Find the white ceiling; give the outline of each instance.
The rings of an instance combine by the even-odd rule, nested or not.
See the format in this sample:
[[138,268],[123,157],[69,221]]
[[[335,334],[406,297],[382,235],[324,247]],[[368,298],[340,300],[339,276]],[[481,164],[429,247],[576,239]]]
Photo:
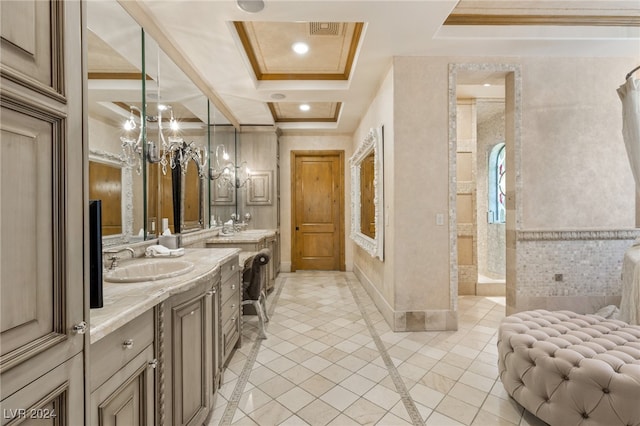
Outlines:
[[[240,10],[234,0],[139,0],[136,6],[152,21],[161,27],[167,37],[233,115],[233,120],[245,125],[273,124],[273,119],[267,105],[273,93],[284,93],[288,102],[342,102],[343,106],[338,123],[281,123],[282,129],[322,129],[346,133],[354,131],[389,69],[393,56],[536,56],[637,57],[640,65],[640,27],[580,26],[442,26],[445,20],[459,2],[455,0],[374,1],[364,0],[343,1],[333,0],[265,0],[265,9],[255,15]],[[350,81],[256,81],[232,23],[245,20],[273,21],[364,22],[365,26]],[[532,13],[532,7],[544,8],[544,13],[585,15],[612,14],[640,17],[640,1],[552,1],[518,2],[503,0],[470,2],[475,7],[493,8],[493,12],[507,9],[521,13]],[[135,15],[127,6],[128,0],[118,0]]]

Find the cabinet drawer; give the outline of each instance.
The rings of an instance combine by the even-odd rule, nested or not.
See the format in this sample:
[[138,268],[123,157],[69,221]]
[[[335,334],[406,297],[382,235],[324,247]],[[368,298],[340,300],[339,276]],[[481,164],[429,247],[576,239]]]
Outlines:
[[148,346],[153,343],[154,335],[154,325],[153,310],[151,309],[111,333],[90,346],[91,366],[90,380],[91,392],[103,383],[123,366],[134,358]]
[[220,299],[223,304],[231,298],[233,297],[238,300],[240,299],[239,292],[240,294],[240,284],[239,275],[232,275],[228,280],[222,280],[220,291],[221,291]]
[[220,266],[221,280],[223,283],[227,280],[233,275],[237,275],[240,267],[239,264],[238,256],[234,256],[234,257],[226,262]]
[[223,324],[222,343],[223,358],[222,361],[224,365],[227,361],[229,356],[239,338],[239,328],[238,323],[239,319],[238,317],[234,317]]
[[221,323],[224,324],[231,318],[236,318],[239,316],[240,308],[240,300],[237,295],[234,297],[229,297],[226,301],[222,303],[220,315]]

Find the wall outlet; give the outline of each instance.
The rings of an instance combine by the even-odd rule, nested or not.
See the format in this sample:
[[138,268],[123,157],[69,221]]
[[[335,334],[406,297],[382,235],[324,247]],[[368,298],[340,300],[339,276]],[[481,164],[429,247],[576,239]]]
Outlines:
[[436,225],[440,226],[444,225],[444,214],[440,213],[437,213],[436,216]]

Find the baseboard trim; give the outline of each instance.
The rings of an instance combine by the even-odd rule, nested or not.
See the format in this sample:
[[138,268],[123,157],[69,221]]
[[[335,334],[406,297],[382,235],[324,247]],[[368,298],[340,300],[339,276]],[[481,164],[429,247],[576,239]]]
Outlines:
[[292,262],[287,262],[281,261],[280,267],[280,271],[283,272],[291,272],[291,268]]
[[458,329],[458,316],[456,311],[448,310],[403,311],[396,311],[390,306],[388,302],[371,281],[355,263],[352,271],[364,289],[371,298],[381,314],[394,332],[421,331],[454,331]]

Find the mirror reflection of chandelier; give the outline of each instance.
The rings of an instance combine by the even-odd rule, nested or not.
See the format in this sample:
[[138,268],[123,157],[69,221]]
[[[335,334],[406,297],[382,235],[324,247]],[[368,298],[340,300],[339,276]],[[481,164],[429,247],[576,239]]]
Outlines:
[[[134,106],[130,106],[130,115],[123,125],[126,135],[120,137],[122,150],[121,160],[130,168],[136,167],[136,173],[140,176],[142,168],[142,125],[138,126],[135,122],[134,111],[138,111],[138,117],[142,116],[140,109]],[[140,128],[137,138],[130,138],[129,133],[134,131],[139,126]]]
[[244,186],[251,177],[251,173],[245,161],[236,166],[231,160],[224,144],[218,144],[215,153],[209,172],[209,179],[217,181],[218,187],[226,186],[230,188],[240,188]]
[[[146,122],[157,122],[159,143],[147,139],[147,160],[151,163],[160,163],[163,174],[167,174],[167,166],[174,170],[179,164],[182,173],[185,175],[190,161],[194,160],[197,164],[199,176],[204,177],[206,172],[207,152],[205,148],[199,147],[193,142],[187,143],[182,137],[177,135],[180,127],[173,114],[171,106],[158,104],[158,116],[146,116]],[[133,112],[135,110],[142,117],[140,109],[134,106],[130,106],[130,118],[125,122],[124,128],[128,135],[121,137],[123,154],[120,158],[130,167],[136,167],[136,172],[140,175],[143,155],[142,144],[143,132],[141,126],[137,126]],[[162,112],[170,111],[169,128],[173,135],[165,137],[163,126]],[[130,138],[127,133],[134,131],[136,127],[141,127],[137,139]]]

